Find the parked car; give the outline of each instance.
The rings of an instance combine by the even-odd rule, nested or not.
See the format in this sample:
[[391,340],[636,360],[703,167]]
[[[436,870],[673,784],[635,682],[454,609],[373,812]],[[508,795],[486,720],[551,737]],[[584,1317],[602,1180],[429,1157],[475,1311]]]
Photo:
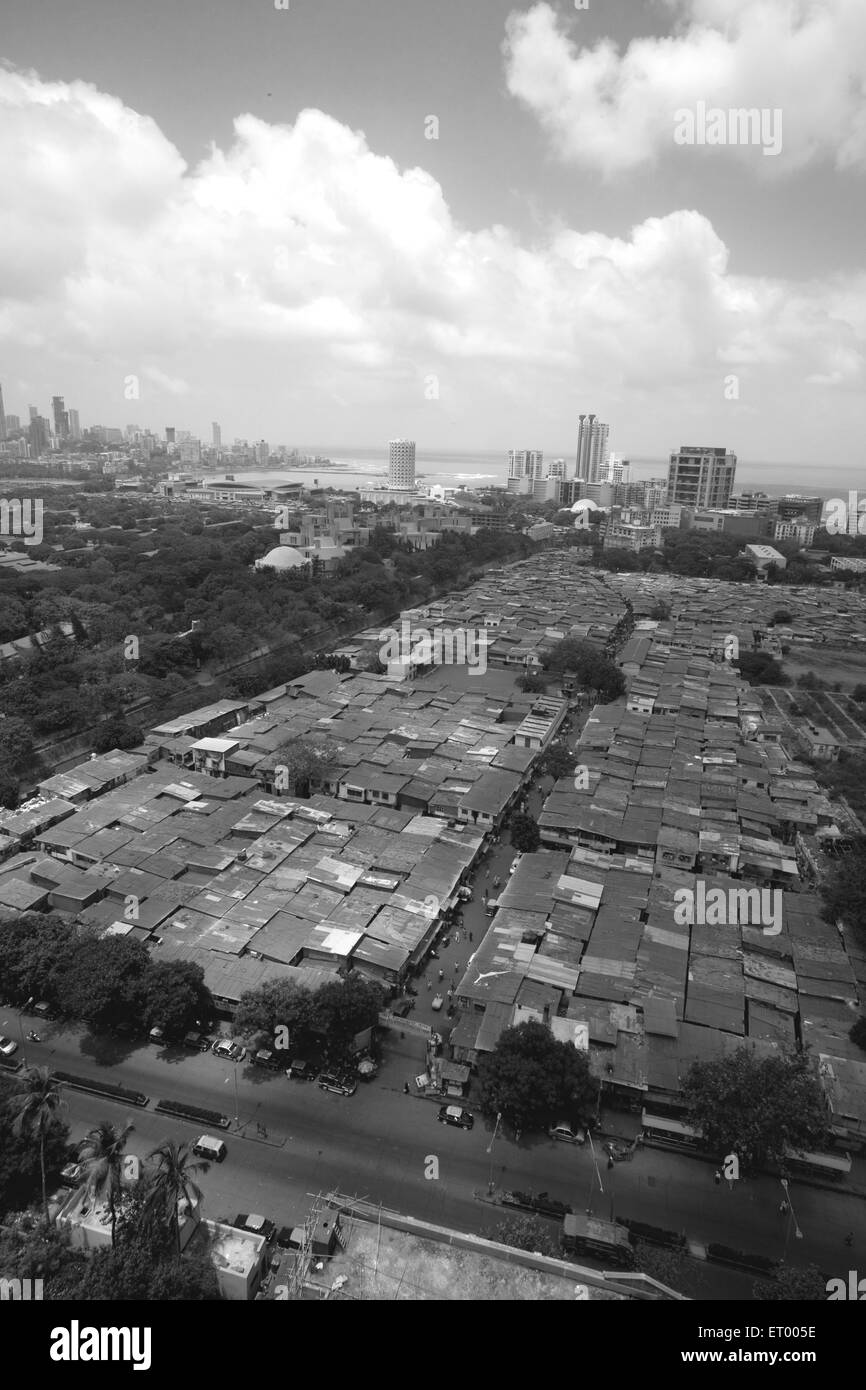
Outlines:
[[39,1001],[33,1007],[32,1014],[38,1018],[45,1020],[50,1020],[55,1016],[51,1005],[46,1001]]
[[218,1040],[213,1044],[212,1051],[215,1056],[237,1062],[243,1061],[246,1056],[246,1049],[241,1044],[229,1039],[223,1038]]
[[149,1029],[148,1038],[151,1043],[158,1044],[164,1043],[165,1039],[164,1027],[157,1025]]
[[273,1240],[277,1231],[276,1225],[273,1221],[258,1214],[239,1214],[232,1223],[234,1227],[258,1235],[264,1235],[268,1243]]
[[584,1129],[566,1121],[562,1121],[549,1129],[548,1134],[552,1139],[582,1145],[586,1140],[586,1133]]
[[474,1122],[474,1115],[464,1107],[456,1106],[440,1106],[437,1117],[439,1122],[465,1129],[472,1129]]
[[286,1075],[291,1079],[307,1081],[312,1080],[315,1073],[315,1069],[312,1063],[302,1059],[294,1059],[286,1070]]
[[267,1070],[276,1071],[281,1069],[282,1063],[280,1056],[276,1052],[266,1049],[260,1049],[251,1058],[252,1063],[256,1066]]
[[432,1000],[431,1005],[432,1010],[437,1011],[442,1009],[444,1000],[441,994],[437,993]]
[[205,1035],[197,1031],[191,1031],[184,1036],[182,1044],[185,1049],[198,1052],[206,1052],[210,1050],[212,1046],[212,1040]]
[[18,1043],[14,1040],[7,1037],[0,1036],[0,1053],[4,1056],[11,1057],[18,1050]]
[[357,1082],[352,1079],[343,1079],[329,1073],[322,1073],[317,1080],[321,1089],[345,1096],[352,1096],[357,1089]]

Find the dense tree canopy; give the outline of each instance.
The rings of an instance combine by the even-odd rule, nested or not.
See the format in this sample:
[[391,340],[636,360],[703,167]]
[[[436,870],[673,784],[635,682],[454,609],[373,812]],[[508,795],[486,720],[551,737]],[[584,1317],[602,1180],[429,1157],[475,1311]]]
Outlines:
[[582,1120],[595,1113],[599,1086],[590,1073],[587,1055],[568,1042],[559,1042],[544,1024],[530,1021],[504,1030],[492,1052],[481,1057],[477,1073],[479,1101],[483,1113],[491,1118],[500,1113],[505,1121],[519,1129],[540,1129],[564,1119]]
[[744,1046],[728,1055],[692,1065],[682,1088],[691,1123],[703,1133],[708,1150],[720,1156],[735,1153],[743,1170],[755,1170],[769,1161],[783,1163],[786,1149],[805,1150],[819,1148],[827,1123],[827,1109],[813,1063],[803,1053],[760,1058]]

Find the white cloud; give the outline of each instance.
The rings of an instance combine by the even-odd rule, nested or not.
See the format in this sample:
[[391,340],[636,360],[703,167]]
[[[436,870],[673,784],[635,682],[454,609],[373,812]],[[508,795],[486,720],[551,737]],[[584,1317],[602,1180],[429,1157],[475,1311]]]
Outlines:
[[[35,76],[0,72],[0,159],[7,191],[2,238],[15,279],[0,281],[0,340],[11,369],[49,394],[59,391],[89,419],[180,423],[176,401],[183,395],[187,425],[206,430],[212,418],[238,417],[237,430],[277,440],[384,438],[416,428],[434,443],[456,446],[525,432],[569,439],[576,411],[605,402],[640,434],[689,424],[721,431],[731,412],[723,403],[723,373],[741,371],[743,411],[764,402],[767,433],[806,444],[797,417],[806,387],[827,397],[823,413],[862,436],[866,280],[840,276],[803,285],[730,273],[727,249],[706,217],[689,209],[647,219],[622,238],[552,226],[528,246],[501,224],[470,232],[455,222],[438,183],[421,169],[404,170],[370,149],[364,137],[317,110],[303,111],[292,126],[272,126],[249,115],[237,118],[233,143],[189,170],[155,124],[83,84],[43,84]],[[130,373],[141,380],[141,403],[133,410],[122,394]],[[441,402],[426,400],[423,381],[432,372],[439,378]]]
[[[696,110],[698,102],[724,110],[753,109],[782,112],[782,149],[778,158],[763,158],[756,147],[728,144],[722,153],[747,161],[759,174],[799,168],[816,159],[830,160],[840,169],[866,167],[866,4],[859,0],[667,0],[676,22],[671,36],[633,39],[623,53],[607,38],[590,47],[579,47],[580,20],[569,29],[547,2],[508,17],[504,48],[508,89],[536,115],[560,158],[608,174],[619,174],[672,154],[683,159],[683,149],[672,141],[678,110]],[[719,157],[719,145],[701,152]]]

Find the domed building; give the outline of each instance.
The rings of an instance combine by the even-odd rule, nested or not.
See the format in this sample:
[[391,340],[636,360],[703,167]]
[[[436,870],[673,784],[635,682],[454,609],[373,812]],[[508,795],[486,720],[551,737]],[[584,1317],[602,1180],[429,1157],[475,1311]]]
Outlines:
[[572,505],[571,510],[573,514],[587,510],[594,511],[599,510],[598,504],[589,498],[585,498],[577,501]]
[[280,545],[255,561],[254,569],[271,569],[277,571],[284,571],[293,570],[309,564],[309,559],[300,551],[293,547]]

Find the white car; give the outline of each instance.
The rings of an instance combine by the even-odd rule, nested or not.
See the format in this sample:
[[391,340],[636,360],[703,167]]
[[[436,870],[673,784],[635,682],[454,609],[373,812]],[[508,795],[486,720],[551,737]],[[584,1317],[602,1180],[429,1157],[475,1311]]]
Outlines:
[[10,1038],[4,1037],[0,1037],[0,1053],[4,1056],[11,1057],[18,1050],[18,1043]]
[[231,1060],[237,1062],[243,1061],[246,1056],[246,1050],[244,1046],[229,1039],[220,1039],[215,1042],[212,1049],[214,1055],[218,1057]]

